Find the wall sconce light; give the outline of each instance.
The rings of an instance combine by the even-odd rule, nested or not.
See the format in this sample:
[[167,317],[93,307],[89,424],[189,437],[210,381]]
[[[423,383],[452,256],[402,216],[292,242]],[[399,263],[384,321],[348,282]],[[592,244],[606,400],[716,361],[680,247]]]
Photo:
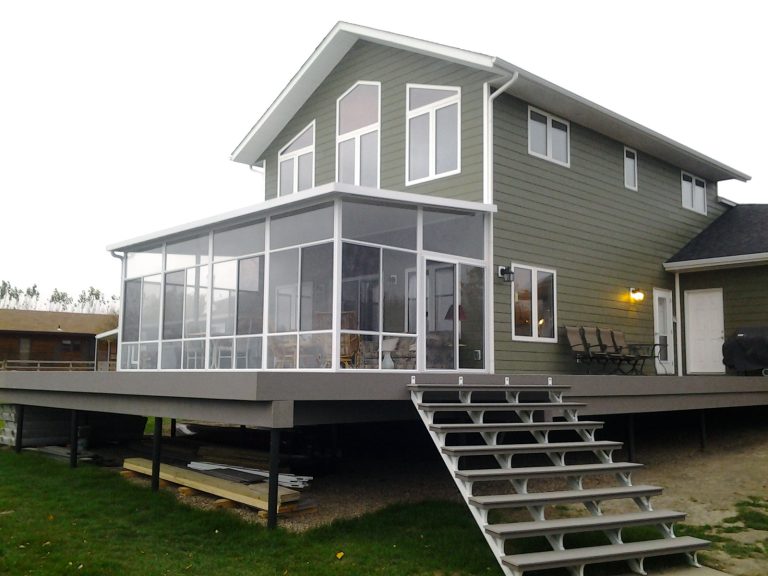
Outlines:
[[643,301],[645,297],[644,291],[630,286],[629,291],[629,296],[630,302],[639,303]]
[[503,279],[504,282],[509,283],[514,281],[514,272],[511,266],[499,266],[497,274],[498,277]]

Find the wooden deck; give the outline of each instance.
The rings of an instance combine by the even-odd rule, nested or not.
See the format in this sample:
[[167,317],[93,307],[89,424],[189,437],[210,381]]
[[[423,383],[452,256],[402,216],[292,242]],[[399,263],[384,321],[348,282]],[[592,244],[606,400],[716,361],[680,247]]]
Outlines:
[[[507,376],[463,373],[390,373],[224,372],[29,372],[0,371],[0,404],[20,404],[115,413],[149,415],[272,428],[289,428],[300,425],[394,420],[416,418],[407,388],[413,376],[418,384],[458,383],[461,377],[466,383],[503,385]],[[579,414],[621,414],[763,405],[768,405],[768,377],[712,376],[642,376],[556,375],[508,375],[510,385],[552,384],[571,387],[564,395],[567,401],[587,403]]]

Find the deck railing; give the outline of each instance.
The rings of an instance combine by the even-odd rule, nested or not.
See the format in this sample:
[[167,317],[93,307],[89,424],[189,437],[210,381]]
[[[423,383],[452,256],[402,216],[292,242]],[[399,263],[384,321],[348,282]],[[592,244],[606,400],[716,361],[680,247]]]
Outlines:
[[[15,371],[93,371],[97,369],[97,364],[93,361],[53,361],[31,360],[0,360],[0,370]],[[105,362],[98,362],[98,370],[105,370]],[[110,362],[108,369],[115,370],[114,362]]]

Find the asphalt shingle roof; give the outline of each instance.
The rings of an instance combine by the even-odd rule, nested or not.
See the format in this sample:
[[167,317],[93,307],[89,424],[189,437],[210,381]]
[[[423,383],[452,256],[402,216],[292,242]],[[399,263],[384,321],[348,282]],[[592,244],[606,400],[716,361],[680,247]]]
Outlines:
[[689,261],[764,253],[768,253],[768,204],[746,204],[733,207],[718,218],[667,261],[668,263]]

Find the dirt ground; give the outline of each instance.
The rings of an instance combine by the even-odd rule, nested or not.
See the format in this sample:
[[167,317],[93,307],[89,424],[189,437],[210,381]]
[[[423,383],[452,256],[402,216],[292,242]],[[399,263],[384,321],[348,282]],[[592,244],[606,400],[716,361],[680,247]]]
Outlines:
[[[708,415],[706,447],[701,450],[698,419],[693,415],[653,417],[645,416],[636,418],[636,460],[646,466],[633,474],[633,484],[652,484],[664,487],[664,494],[653,499],[654,509],[672,509],[688,513],[686,525],[722,527],[723,521],[736,513],[736,504],[751,497],[768,498],[768,409],[744,411],[719,411]],[[352,518],[375,511],[395,502],[414,502],[428,499],[461,500],[458,491],[433,448],[431,454],[424,452],[424,445],[410,452],[406,450],[399,458],[397,452],[375,457],[364,453],[343,459],[333,471],[316,477],[301,498],[316,503],[316,510],[280,517],[280,525],[290,530],[301,531],[343,518]],[[768,573],[768,553],[757,554],[750,558],[735,558],[717,549],[704,554],[703,563],[736,576],[763,576]],[[749,544],[762,543],[764,552],[768,552],[768,531],[745,530],[726,534],[730,540]],[[623,420],[616,418],[598,438],[624,440]],[[191,504],[204,508],[213,507],[213,499],[205,496],[178,496]],[[238,506],[233,512],[252,522],[265,523],[254,510]],[[616,461],[626,460],[626,450],[613,455]]]

